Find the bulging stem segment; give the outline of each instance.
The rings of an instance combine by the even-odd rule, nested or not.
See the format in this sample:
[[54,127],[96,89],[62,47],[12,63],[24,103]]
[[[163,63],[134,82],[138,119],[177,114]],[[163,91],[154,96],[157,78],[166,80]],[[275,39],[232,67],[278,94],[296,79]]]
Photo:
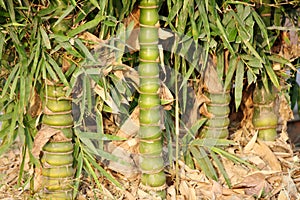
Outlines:
[[255,89],[253,93],[253,101],[254,111],[253,115],[252,122],[254,126],[258,131],[258,137],[261,139],[268,141],[273,141],[277,138],[277,133],[276,129],[278,124],[278,118],[275,113],[274,110],[274,104],[275,96],[273,92],[272,91],[272,87],[269,87],[267,91],[264,87],[263,85],[257,84]]
[[229,105],[230,101],[230,96],[229,92],[212,92],[208,91],[204,94],[210,99],[210,101],[207,105],[207,109],[211,116],[210,117],[205,124],[205,126],[201,132],[201,136],[205,138],[219,138],[223,139],[227,138],[229,133],[228,130],[228,126],[230,122],[228,115],[229,115],[230,111]]
[[45,108],[43,119],[43,126],[48,126],[60,130],[63,135],[56,137],[55,134],[43,148],[43,154],[41,159],[42,165],[43,187],[43,194],[42,198],[46,200],[50,199],[61,200],[72,200],[73,177],[74,173],[73,162],[73,146],[72,142],[73,130],[72,131],[73,120],[71,112],[72,107],[71,104],[71,99],[66,97],[66,95],[62,85],[46,85]]
[[162,156],[162,132],[160,128],[160,100],[158,95],[158,91],[160,86],[159,79],[159,68],[158,64],[159,60],[158,39],[158,4],[157,0],[141,0],[139,5],[140,11],[140,32],[139,36],[140,48],[140,52],[139,56],[140,62],[138,72],[139,70],[140,83],[139,87],[140,95],[139,99],[140,115],[140,133],[139,131],[140,143],[139,149],[140,155],[140,166],[142,173],[141,184],[141,188],[148,192],[165,199],[166,194],[165,190],[166,182],[166,177],[164,171],[164,162]]

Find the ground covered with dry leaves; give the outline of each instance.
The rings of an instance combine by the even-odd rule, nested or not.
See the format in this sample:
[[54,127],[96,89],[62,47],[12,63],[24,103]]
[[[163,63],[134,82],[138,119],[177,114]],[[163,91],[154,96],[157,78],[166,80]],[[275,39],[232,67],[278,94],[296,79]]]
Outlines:
[[[287,131],[293,129],[288,129],[286,121],[290,118],[286,104],[280,104],[278,111],[281,118],[281,125],[278,132],[278,139],[274,142],[265,142],[257,139],[257,131],[254,130],[251,123],[251,110],[251,106],[248,106],[246,101],[243,114],[244,118],[239,125],[231,128],[231,139],[236,143],[225,150],[251,163],[256,168],[250,168],[244,165],[221,158],[224,166],[231,182],[232,188],[228,187],[221,175],[218,182],[207,179],[203,172],[197,169],[191,169],[179,160],[179,171],[175,172],[175,167],[168,165],[166,168],[166,173],[168,177],[167,199],[173,200],[223,199],[239,200],[246,199],[266,199],[293,200],[300,199],[300,152],[290,140]],[[139,175],[138,167],[134,164],[126,168],[115,163],[109,163],[104,166],[106,170],[110,173],[123,185],[123,189],[117,188],[104,177],[99,174],[99,180],[102,185],[101,190],[97,188],[93,180],[85,174],[82,175],[80,189],[77,199],[81,200],[86,199],[126,199],[130,200],[141,199],[154,199],[139,188]],[[7,153],[0,157],[0,199],[12,200],[19,199],[37,199],[34,197],[30,197],[30,183],[25,183],[22,181],[31,176],[31,171],[24,172],[23,179],[19,179],[19,171],[22,159],[21,142],[16,142]],[[107,145],[107,151],[113,154],[118,155],[129,162],[135,163],[132,155],[137,155],[137,139],[131,136],[124,142],[112,143]],[[175,180],[176,175],[180,178],[177,185]],[[124,136],[120,130],[117,134]],[[20,180],[21,186],[17,185]],[[136,119],[136,116],[131,116]]]

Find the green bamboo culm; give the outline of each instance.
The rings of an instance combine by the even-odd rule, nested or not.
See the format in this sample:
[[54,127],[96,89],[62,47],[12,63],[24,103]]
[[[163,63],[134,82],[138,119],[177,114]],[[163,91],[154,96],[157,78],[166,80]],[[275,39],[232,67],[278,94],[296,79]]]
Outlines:
[[73,118],[71,113],[72,109],[71,98],[67,97],[63,85],[59,84],[47,84],[46,87],[45,104],[44,113],[42,121],[42,126],[46,126],[50,127],[54,130],[59,130],[65,136],[61,137],[52,137],[47,144],[43,147],[43,154],[41,159],[43,184],[42,199],[47,200],[72,200],[73,176],[74,176],[73,159],[73,145],[72,141],[73,133]]
[[231,99],[229,91],[225,92],[221,91],[209,91],[209,90],[205,92],[205,94],[210,100],[210,101],[207,105],[207,109],[210,114],[210,116],[205,124],[205,125],[201,133],[201,136],[205,138],[215,138],[224,139],[228,137],[229,133],[228,128],[229,123],[230,125],[229,114],[230,110],[229,106],[230,100]]
[[158,12],[158,0],[141,0],[139,5],[140,11],[140,29],[139,38],[140,48],[139,61],[140,61],[138,70],[140,79],[139,91],[140,93],[139,99],[140,115],[139,119],[140,121],[140,128],[139,132],[140,142],[139,146],[140,158],[140,168],[142,172],[141,184],[141,188],[151,194],[162,198],[163,200],[166,196],[166,176],[164,172],[164,162],[162,156],[162,132],[160,128],[160,99],[158,95],[158,91],[160,87],[159,76],[159,63],[158,36],[159,21]]
[[271,83],[268,84],[268,88],[266,89],[262,83],[258,82],[255,89],[253,93],[253,101],[254,111],[252,121],[254,128],[258,130],[258,137],[263,140],[269,141],[273,141],[275,140],[277,136],[277,132],[276,130],[278,122],[278,118],[275,113],[274,110],[275,93],[273,92],[272,85]]

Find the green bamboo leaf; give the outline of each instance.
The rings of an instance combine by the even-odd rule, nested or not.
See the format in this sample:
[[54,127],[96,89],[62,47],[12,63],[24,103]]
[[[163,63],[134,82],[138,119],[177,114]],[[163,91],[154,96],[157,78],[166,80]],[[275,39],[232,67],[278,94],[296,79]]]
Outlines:
[[55,72],[52,68],[48,62],[44,61],[44,63],[43,63],[48,73],[47,73],[51,78],[54,82],[58,82],[59,80]]
[[216,70],[218,75],[218,79],[221,80],[223,80],[225,66],[224,61],[225,60],[224,57],[224,52],[225,51],[221,50],[217,52],[217,63]]
[[244,69],[244,64],[240,59],[237,64],[236,74],[235,81],[235,103],[236,109],[237,111],[239,107],[242,99],[243,85]]
[[193,157],[198,164],[201,169],[205,174],[207,176],[211,178],[213,176],[210,171],[199,151],[198,149],[194,147],[190,147],[189,151],[191,152]]
[[[199,151],[197,152],[194,151],[196,150],[191,151],[193,155],[198,163],[200,167],[209,178],[211,178],[216,181],[218,180],[218,177],[212,163],[204,149],[200,147],[200,148],[196,149]],[[195,155],[193,154],[196,153]],[[202,167],[203,164],[203,169]],[[195,156],[196,154],[196,158]]]
[[[22,70],[18,70],[17,76],[15,78],[12,83],[10,90],[10,94],[9,98],[12,99],[14,99],[15,95],[16,97],[17,91],[16,92],[17,85],[19,81],[20,71]],[[20,64],[19,62],[18,64]]]
[[267,28],[259,14],[253,9],[252,8],[251,13],[254,18],[254,19],[258,25],[262,33],[263,38],[265,39],[268,45],[268,50],[272,49],[271,48],[268,34],[267,29]]
[[224,91],[226,91],[229,87],[230,86],[233,79],[233,76],[235,71],[237,67],[237,63],[238,61],[237,57],[231,57],[229,61],[229,66],[226,76],[224,86]]
[[224,28],[220,21],[220,20],[217,16],[216,21],[216,23],[218,28],[221,33],[220,37],[221,36],[222,37],[224,44],[225,47],[229,50],[232,55],[235,55],[235,52],[228,39],[227,33],[226,33]]
[[13,68],[11,72],[6,80],[5,84],[2,90],[1,98],[5,98],[4,97],[7,93],[8,88],[11,87],[11,83],[14,79],[18,79],[14,77],[18,77],[20,73],[20,69],[19,64],[16,64]]
[[213,151],[209,150],[209,153],[210,155],[214,161],[217,167],[220,171],[224,178],[226,183],[227,183],[228,187],[231,188],[231,184],[230,179],[222,163],[215,153]]
[[172,24],[171,23],[172,21],[179,12],[179,11],[182,7],[183,1],[176,1],[175,5],[171,8],[173,9],[168,9],[170,10],[169,12],[168,19],[168,23]]
[[[62,14],[54,24],[53,27],[55,27],[57,25],[66,17],[75,9],[75,6],[73,5],[69,5],[64,11]],[[76,2],[75,3],[76,5]]]
[[257,58],[263,63],[265,63],[265,62],[261,57],[257,51],[255,49],[250,43],[249,41],[244,40],[244,38],[242,38],[244,43],[253,55]]
[[90,160],[89,157],[83,157],[83,162],[84,160],[85,165],[87,168],[88,174],[89,172],[90,176],[91,174],[96,183],[98,188],[99,188],[100,191],[103,191],[102,185],[100,183],[98,177],[92,167],[90,163],[91,158]]
[[5,36],[1,31],[0,34],[0,60],[2,60],[3,49],[5,40]]
[[296,71],[297,71],[294,66],[289,60],[284,58],[279,55],[271,55],[266,57],[271,61],[285,65],[286,65],[292,69]]
[[260,60],[256,58],[253,58],[247,62],[246,63],[247,65],[251,67],[256,68],[262,69],[263,67],[263,65]]
[[240,33],[240,34],[244,41],[249,41],[251,37],[249,34],[244,22],[241,19],[232,9],[231,11],[230,11],[232,15],[233,15],[236,20],[235,22],[237,22],[236,26]]
[[[90,4],[91,3],[100,10],[101,10],[101,8],[99,4],[98,5],[98,1],[94,0],[89,0]],[[107,2],[105,1],[99,1],[102,3]],[[106,7],[101,7],[104,8]]]
[[5,4],[6,3],[2,0],[0,0],[0,6],[5,10],[7,10]]
[[196,135],[198,131],[203,125],[207,120],[206,118],[202,118],[198,120],[192,125],[192,127],[190,129],[191,134],[194,136]]
[[224,139],[207,138],[199,139],[199,138],[194,140],[189,144],[191,145],[203,147],[221,146],[225,146],[234,145],[235,143],[235,142],[230,140]]
[[69,37],[73,37],[78,34],[86,30],[97,26],[100,22],[106,18],[106,16],[102,16],[98,14],[93,20],[86,22],[88,23],[83,24],[72,30],[67,33],[67,34]]
[[277,75],[275,73],[270,63],[269,62],[264,65],[264,66],[268,75],[270,79],[273,83],[275,87],[280,88],[280,86]]
[[94,159],[89,156],[87,156],[87,158],[92,165],[104,176],[110,181],[118,187],[118,188],[123,189],[123,186],[110,174],[97,163]]
[[79,185],[81,180],[80,179],[82,171],[83,165],[83,159],[84,155],[83,155],[82,151],[80,151],[78,156],[76,156],[76,161],[77,163],[76,168],[75,181],[74,185],[73,196],[76,197],[79,190]]
[[[26,108],[27,105],[26,105],[28,102],[26,98],[26,85],[27,73],[24,73],[22,74],[23,78],[20,78],[19,98],[19,118],[20,116],[19,122],[21,126],[23,122],[23,120],[22,119],[24,115]],[[30,88],[29,84],[27,87]]]
[[97,132],[80,132],[80,136],[78,137],[83,138],[92,139],[102,141],[119,141],[126,140],[126,138],[124,138],[114,135],[104,134],[100,134]]
[[100,149],[101,148],[96,148],[92,140],[86,138],[80,133],[81,134],[77,134],[82,143],[85,144],[86,147],[81,147],[84,149],[92,154],[93,154],[102,158],[105,159],[119,163],[126,166],[131,165],[127,162],[122,160],[118,157],[105,151]]
[[201,19],[203,22],[204,30],[207,35],[207,37],[206,37],[208,42],[210,42],[211,36],[210,30],[210,26],[207,13],[204,6],[205,6],[204,3],[204,2],[205,1],[201,0],[198,5],[199,6],[199,10],[201,18]]
[[66,78],[62,71],[61,67],[59,67],[59,66],[55,60],[48,54],[46,54],[46,57],[49,62],[54,69],[59,78],[65,86],[69,86],[69,83]]
[[9,113],[1,114],[0,117],[0,121],[6,121],[12,118],[12,113],[11,112]]
[[216,147],[211,147],[210,149],[216,153],[234,162],[236,162],[242,164],[243,164],[248,167],[253,168],[257,168],[246,161],[226,151]]
[[16,23],[15,14],[15,12],[13,0],[7,0],[6,3],[7,1],[8,10],[10,18],[10,20],[13,22],[11,23]]
[[77,44],[79,48],[83,53],[86,59],[87,57],[88,61],[87,62],[97,63],[96,62],[96,61],[92,54],[90,52],[87,48],[82,42],[80,39],[77,38],[74,40],[76,44]]
[[40,32],[43,40],[43,44],[45,45],[47,49],[51,49],[51,44],[48,36],[46,32],[42,26],[40,28]]

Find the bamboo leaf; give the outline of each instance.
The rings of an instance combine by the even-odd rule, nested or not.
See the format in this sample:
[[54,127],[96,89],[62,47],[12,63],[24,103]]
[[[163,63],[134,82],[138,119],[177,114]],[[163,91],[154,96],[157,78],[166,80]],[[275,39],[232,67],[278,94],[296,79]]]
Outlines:
[[87,48],[82,42],[80,39],[76,38],[75,41],[75,42],[84,54],[85,56],[88,60],[87,62],[91,62],[96,63],[96,61],[93,56]]
[[280,88],[280,86],[277,76],[272,68],[271,64],[270,63],[266,63],[264,66],[268,75],[270,79],[273,83],[275,87]]
[[[57,25],[66,17],[74,10],[75,6],[73,5],[69,5],[64,11],[60,17],[58,19],[53,25],[54,28],[56,25]],[[76,2],[75,3],[76,5]]]
[[75,180],[73,194],[74,198],[77,194],[79,189],[80,179],[81,174],[83,166],[83,156],[84,156],[81,150],[79,154],[76,158],[77,163],[76,168]]
[[221,23],[219,18],[216,18],[216,23],[219,30],[220,30],[221,34],[220,36],[222,37],[224,44],[225,47],[229,50],[232,55],[235,55],[235,52],[228,39],[227,33],[226,33],[224,28]]
[[86,23],[82,25],[81,25],[74,29],[68,32],[67,34],[69,37],[73,37],[78,34],[86,30],[97,26],[100,22],[106,18],[105,16],[102,16],[98,14],[93,20],[89,21]]
[[244,69],[244,64],[240,59],[237,64],[237,67],[235,81],[235,103],[236,109],[237,111],[239,107],[242,99],[243,85]]
[[0,5],[5,11],[7,9],[5,5],[5,2],[2,0],[0,0]]
[[229,62],[229,66],[226,76],[224,86],[224,91],[226,91],[229,87],[231,84],[235,70],[236,70],[238,60],[237,57],[234,57],[230,58]]
[[[96,7],[100,10],[101,10],[101,8],[99,4],[98,5],[98,1],[94,0],[89,0],[89,2],[90,2]],[[102,3],[106,1],[101,1]],[[104,8],[103,6],[102,8]]]
[[16,64],[6,80],[5,84],[2,91],[1,98],[5,98],[4,97],[7,93],[8,88],[11,86],[11,83],[15,77],[18,77],[20,72],[20,69],[18,63],[17,66]]
[[191,142],[190,145],[193,145],[203,147],[222,146],[226,146],[233,145],[235,144],[235,142],[230,140],[224,139],[207,138],[203,138],[205,139],[196,139]]
[[[54,82],[58,82],[59,80],[56,74],[48,62],[44,61],[43,63],[48,73],[47,73],[51,78]],[[46,76],[48,75],[45,75],[45,78],[48,78]]]
[[106,134],[100,134],[97,132],[80,132],[80,136],[78,137],[83,138],[92,139],[96,140],[107,141],[119,141],[126,140],[126,138],[123,138],[118,136]]
[[62,70],[58,65],[54,59],[48,54],[46,54],[47,59],[51,65],[54,69],[59,78],[65,86],[69,86],[69,83],[66,78],[62,71]]
[[89,152],[104,159],[105,159],[119,163],[123,165],[130,165],[129,163],[122,160],[118,157],[105,151],[95,147],[95,146],[91,140],[83,137],[82,134],[78,134],[78,136],[82,142],[86,147],[88,151]]
[[217,167],[220,171],[224,178],[229,188],[231,188],[231,184],[230,179],[222,163],[215,153],[214,152],[210,150],[210,152],[209,150],[210,155],[214,161]]
[[255,49],[250,43],[249,41],[245,40],[244,39],[246,38],[242,38],[243,42],[250,51],[255,57],[261,61],[261,63],[266,63],[264,61]]
[[103,191],[102,185],[100,183],[98,179],[98,177],[95,172],[91,166],[90,161],[92,159],[86,158],[88,157],[83,157],[83,162],[84,160],[85,166],[86,166],[88,171],[91,176],[92,174],[92,176],[96,183],[98,188],[102,191]]
[[0,34],[0,60],[2,60],[3,48],[5,40],[5,36],[1,31]]
[[209,159],[207,155],[203,149],[204,148],[199,148],[191,147],[190,150],[194,158],[203,172],[205,173],[205,175],[217,181],[217,175],[215,170],[213,166],[211,161]]
[[211,37],[210,30],[210,25],[208,20],[208,16],[204,6],[205,6],[204,3],[204,1],[202,0],[200,2],[200,6],[198,3],[200,15],[203,22],[204,30],[207,35],[207,39],[209,43]]
[[191,129],[190,127],[190,131],[194,137],[198,131],[203,125],[207,120],[206,118],[202,118],[198,120],[192,125]]
[[264,23],[262,19],[254,9],[251,10],[252,15],[254,18],[254,19],[258,25],[261,31],[262,31],[262,35],[263,37],[266,41],[268,46],[268,50],[272,49],[271,48],[268,34],[266,25]]
[[123,187],[115,178],[104,169],[97,163],[96,162],[94,159],[88,156],[87,157],[87,158],[92,165],[110,181],[116,185],[118,187],[122,189]]
[[10,17],[10,21],[11,19],[12,23],[16,23],[15,15],[14,4],[12,0],[6,0],[6,1],[8,5],[8,10]]
[[222,156],[223,156],[228,159],[232,161],[246,165],[248,167],[253,168],[257,168],[244,160],[226,151],[219,148],[213,147],[209,148],[216,153]]
[[41,25],[40,30],[43,41],[44,46],[45,45],[47,49],[51,49],[51,44],[47,34],[43,27]]

